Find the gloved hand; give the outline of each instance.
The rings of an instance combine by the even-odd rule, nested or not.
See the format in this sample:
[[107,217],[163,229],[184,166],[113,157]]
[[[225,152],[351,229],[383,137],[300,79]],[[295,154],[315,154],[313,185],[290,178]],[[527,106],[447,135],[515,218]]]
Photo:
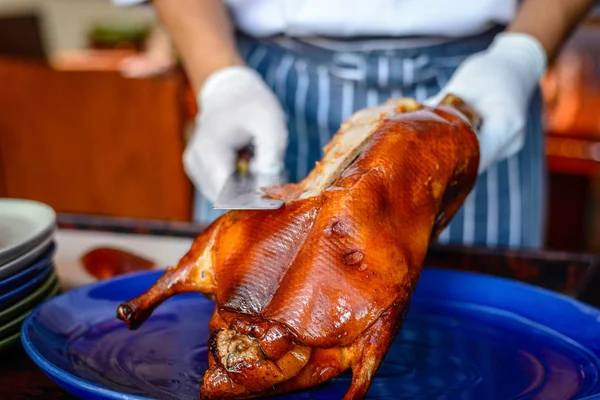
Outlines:
[[185,150],[183,157],[184,169],[194,184],[210,202],[214,202],[228,177],[235,169],[239,150],[251,144],[254,144],[254,156],[250,163],[250,171],[260,174],[276,174],[282,171],[288,135],[284,112],[278,100],[259,75],[251,68],[236,66],[217,71],[207,78],[197,96],[198,112],[195,131]]
[[524,143],[526,118],[529,102],[547,65],[546,53],[540,43],[533,37],[525,34],[504,32],[498,35],[487,49],[471,56],[462,63],[439,94],[425,101],[429,105],[437,105],[446,94],[454,94],[470,104],[482,117],[483,122],[478,134],[480,146],[480,156],[479,173],[486,171],[490,166],[513,155],[522,149]]

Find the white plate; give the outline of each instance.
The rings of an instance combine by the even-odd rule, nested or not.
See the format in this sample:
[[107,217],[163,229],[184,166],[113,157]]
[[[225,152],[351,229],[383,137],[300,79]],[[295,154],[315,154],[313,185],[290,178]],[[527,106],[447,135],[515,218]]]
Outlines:
[[10,199],[4,198],[0,200],[0,266],[9,262],[26,253],[51,236],[56,226],[56,214],[52,208],[42,203],[30,200],[18,199]]
[[98,281],[86,271],[80,259],[90,250],[100,247],[111,247],[134,253],[155,263],[157,269],[163,269],[170,265],[175,265],[189,250],[194,239],[188,238],[107,232],[63,229],[57,229],[54,238],[57,248],[54,258],[54,265],[62,286],[64,290],[69,290]]

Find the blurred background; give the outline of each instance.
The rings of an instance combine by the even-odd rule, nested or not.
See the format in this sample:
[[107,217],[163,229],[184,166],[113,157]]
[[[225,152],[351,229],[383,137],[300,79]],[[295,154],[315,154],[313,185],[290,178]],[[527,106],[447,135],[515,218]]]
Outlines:
[[[151,219],[166,221],[193,221],[193,189],[182,168],[181,157],[196,110],[195,102],[184,75],[177,64],[152,77],[133,79],[121,70],[123,60],[146,49],[151,33],[157,29],[156,17],[148,7],[117,8],[108,0],[0,0],[0,197],[14,197],[34,199],[52,206],[57,212],[101,216]],[[549,215],[546,244],[547,249],[600,253],[600,12],[593,12],[568,44],[541,82],[546,103],[547,166],[549,175]]]

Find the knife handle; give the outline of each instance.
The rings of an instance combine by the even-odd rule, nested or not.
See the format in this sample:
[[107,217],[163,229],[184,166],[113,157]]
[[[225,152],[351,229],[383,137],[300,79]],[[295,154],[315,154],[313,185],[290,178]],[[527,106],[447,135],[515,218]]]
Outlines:
[[253,145],[250,145],[238,150],[236,168],[236,173],[240,175],[244,175],[249,172],[249,167],[250,161],[254,154],[254,149]]
[[450,94],[448,94],[441,100],[440,105],[448,105],[453,107],[463,114],[467,118],[474,130],[478,131],[480,129],[483,122],[482,118],[476,110],[466,102],[457,96]]

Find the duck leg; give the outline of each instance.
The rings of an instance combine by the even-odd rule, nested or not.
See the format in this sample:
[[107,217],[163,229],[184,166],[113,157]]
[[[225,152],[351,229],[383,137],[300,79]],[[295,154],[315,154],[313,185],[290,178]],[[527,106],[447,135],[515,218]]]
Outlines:
[[403,302],[399,302],[398,306],[392,306],[386,310],[372,326],[367,329],[359,340],[353,343],[350,349],[352,359],[352,380],[349,389],[341,400],[357,400],[365,398],[370,387],[374,376],[389,348],[396,336],[405,318],[408,308],[408,304]]
[[144,293],[133,299],[119,305],[117,312],[117,317],[122,320],[133,330],[142,325],[159,305],[174,295],[191,292],[198,292],[208,296],[214,294],[216,287],[211,255],[220,224],[215,223],[195,240],[191,248],[175,267],[168,267],[165,272],[152,287]]

